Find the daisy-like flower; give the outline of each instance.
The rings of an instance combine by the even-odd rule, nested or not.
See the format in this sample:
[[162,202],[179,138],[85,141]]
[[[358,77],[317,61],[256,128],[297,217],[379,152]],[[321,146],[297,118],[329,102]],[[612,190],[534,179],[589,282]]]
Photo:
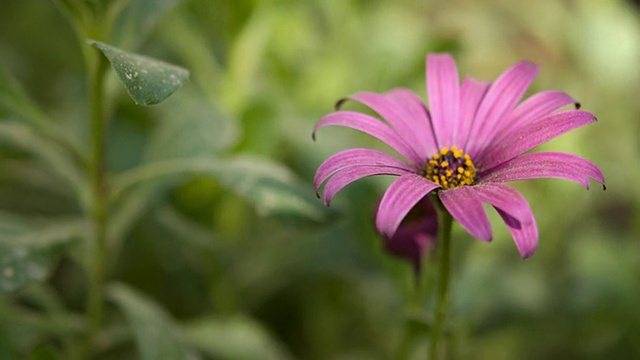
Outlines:
[[[339,190],[356,180],[373,175],[393,175],[398,177],[387,189],[380,202],[376,218],[377,231],[387,239],[393,239],[400,224],[411,209],[429,193],[435,192],[442,204],[455,220],[474,237],[486,241],[492,241],[492,231],[483,203],[492,205],[507,225],[522,258],[533,256],[538,244],[538,229],[531,209],[524,196],[504,183],[520,180],[540,178],[559,178],[575,182],[589,188],[590,177],[605,186],[604,176],[598,167],[588,160],[572,154],[556,152],[526,153],[531,149],[573,129],[596,121],[595,115],[578,109],[578,103],[564,92],[552,90],[538,93],[518,103],[538,72],[538,66],[526,61],[519,62],[508,69],[492,83],[466,78],[460,84],[455,61],[449,54],[430,54],[426,61],[426,78],[429,101],[428,109],[416,94],[406,89],[396,89],[384,94],[364,92],[348,97],[370,108],[386,121],[362,113],[338,110],[322,118],[316,125],[313,134],[324,126],[344,126],[372,135],[398,152],[404,160],[377,150],[362,148],[349,149],[333,155],[319,166],[314,179],[315,192],[326,182],[322,196],[327,206]],[[559,111],[569,105],[575,105],[577,109]]]

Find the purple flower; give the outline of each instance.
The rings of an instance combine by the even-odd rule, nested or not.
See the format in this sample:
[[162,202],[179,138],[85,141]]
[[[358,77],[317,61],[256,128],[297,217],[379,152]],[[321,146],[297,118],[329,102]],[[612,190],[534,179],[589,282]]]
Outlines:
[[433,248],[437,240],[438,224],[437,212],[428,196],[425,196],[422,200],[417,203],[403,220],[393,236],[385,240],[385,249],[390,253],[411,262],[416,273],[420,272],[423,256]]
[[455,60],[448,54],[427,55],[426,73],[429,110],[417,95],[407,89],[396,89],[384,94],[361,92],[348,97],[374,110],[386,123],[366,114],[349,111],[337,111],[322,118],[315,126],[314,133],[323,126],[344,126],[364,132],[382,141],[403,156],[404,160],[373,149],[355,148],[336,153],[319,166],[313,181],[317,192],[324,182],[323,200],[328,205],[338,191],[355,180],[372,175],[393,175],[398,177],[387,189],[380,202],[376,218],[377,231],[387,239],[392,239],[404,218],[414,206],[430,192],[435,192],[445,208],[464,229],[480,240],[492,241],[492,231],[483,203],[493,206],[506,224],[522,257],[532,256],[538,246],[538,229],[530,206],[521,194],[503,183],[513,181],[538,178],[560,178],[575,182],[589,188],[589,177],[605,186],[604,176],[598,167],[588,160],[571,154],[556,152],[526,153],[531,149],[571,130],[596,121],[595,116],[588,112],[577,110],[559,110],[578,103],[564,92],[552,90],[540,92],[518,103],[536,75],[539,67],[524,60],[507,69],[493,84],[466,77],[460,85]]

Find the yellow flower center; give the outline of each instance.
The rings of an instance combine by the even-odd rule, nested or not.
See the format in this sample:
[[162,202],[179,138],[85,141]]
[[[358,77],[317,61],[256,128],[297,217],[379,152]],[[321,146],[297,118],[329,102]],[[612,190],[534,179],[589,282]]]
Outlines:
[[461,150],[457,149],[454,145],[450,149],[445,147],[437,154],[430,159],[425,166],[425,172],[424,176],[428,179],[433,181],[438,184],[444,189],[450,189],[465,185],[473,185],[476,174],[476,169],[470,157]]

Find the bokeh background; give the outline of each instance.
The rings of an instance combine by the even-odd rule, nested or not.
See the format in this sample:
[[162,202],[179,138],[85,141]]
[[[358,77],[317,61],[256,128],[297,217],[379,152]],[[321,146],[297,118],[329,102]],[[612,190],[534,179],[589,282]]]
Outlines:
[[[374,208],[390,178],[365,179],[344,189],[327,210],[315,196],[311,179],[319,163],[338,150],[358,146],[385,148],[366,136],[350,130],[329,128],[321,130],[315,143],[310,139],[314,122],[332,110],[336,100],[360,90],[383,92],[401,85],[425,97],[424,60],[428,52],[452,52],[462,74],[491,81],[513,63],[525,58],[542,66],[529,94],[546,89],[566,90],[600,121],[562,136],[541,148],[576,153],[599,164],[607,179],[606,192],[594,183],[591,190],[561,180],[538,180],[513,184],[530,201],[540,228],[540,246],[534,257],[522,261],[500,219],[493,212],[494,243],[481,243],[454,226],[454,271],[449,330],[449,355],[461,359],[640,359],[640,226],[639,149],[640,100],[640,8],[634,2],[617,0],[472,1],[292,0],[132,0],[112,40],[113,45],[189,68],[191,81],[165,102],[148,108],[135,105],[111,72],[109,79],[108,157],[110,174],[118,174],[155,161],[245,156],[269,161],[267,172],[283,171],[299,193],[299,198],[283,198],[266,191],[236,191],[217,176],[189,175],[140,186],[131,196],[131,203],[110,214],[117,224],[109,258],[109,281],[136,291],[171,323],[197,359],[393,359],[403,341],[415,342],[414,358],[424,357],[431,304],[424,304],[424,314],[410,314],[405,304],[413,295],[414,278],[410,263],[387,255],[373,227]],[[50,118],[81,144],[86,144],[88,119],[85,71],[78,42],[61,13],[49,1],[5,1],[0,12],[0,63],[31,99],[30,106]],[[26,358],[41,344],[60,350],[76,331],[83,311],[86,281],[82,263],[83,243],[81,238],[60,250],[39,282],[0,295],[0,359]],[[4,239],[43,224],[64,224],[82,211],[56,174],[55,159],[39,158],[26,149],[40,138],[0,136],[0,230]],[[135,340],[121,312],[111,303],[98,359],[139,359]],[[20,123],[21,115],[5,104],[0,109],[0,123]],[[405,322],[411,322],[415,338],[406,340]]]

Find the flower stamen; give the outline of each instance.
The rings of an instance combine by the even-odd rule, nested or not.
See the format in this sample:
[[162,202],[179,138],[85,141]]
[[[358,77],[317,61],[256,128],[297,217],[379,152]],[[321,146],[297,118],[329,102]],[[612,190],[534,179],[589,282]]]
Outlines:
[[425,166],[425,171],[424,175],[427,179],[431,180],[440,185],[444,189],[450,189],[465,185],[473,185],[476,174],[476,169],[469,155],[455,146],[452,146],[450,149],[446,147],[442,149],[429,160]]

